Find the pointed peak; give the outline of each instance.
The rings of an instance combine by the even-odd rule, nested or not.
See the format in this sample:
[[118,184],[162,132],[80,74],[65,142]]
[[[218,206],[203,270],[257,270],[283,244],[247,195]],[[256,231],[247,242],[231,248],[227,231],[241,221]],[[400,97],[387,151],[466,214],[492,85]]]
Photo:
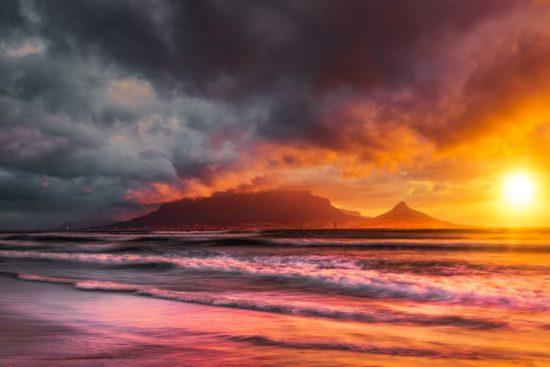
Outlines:
[[402,201],[398,203],[394,208],[395,209],[408,209],[410,208],[405,201]]

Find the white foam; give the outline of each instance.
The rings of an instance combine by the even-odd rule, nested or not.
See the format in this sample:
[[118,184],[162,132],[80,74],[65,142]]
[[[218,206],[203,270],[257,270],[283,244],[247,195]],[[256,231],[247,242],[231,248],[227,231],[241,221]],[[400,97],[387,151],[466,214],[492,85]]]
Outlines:
[[450,277],[441,277],[402,273],[398,274],[369,269],[363,269],[352,261],[311,256],[301,257],[293,256],[289,257],[257,256],[244,259],[230,256],[217,256],[206,258],[155,256],[147,256],[132,254],[89,254],[67,253],[40,253],[29,251],[0,251],[0,257],[58,260],[119,265],[126,265],[150,263],[165,263],[192,270],[220,272],[258,278],[273,278],[291,281],[310,282],[318,285],[356,292],[370,297],[391,298],[404,298],[422,301],[453,302],[480,305],[492,305],[517,308],[532,308],[550,311],[550,296],[539,289],[540,285],[520,279],[510,279],[503,275],[491,277],[456,276]]
[[65,278],[51,277],[39,275],[24,273],[20,273],[16,275],[19,279],[31,281],[44,282],[52,283],[65,284],[74,284],[74,280]]
[[253,299],[200,292],[173,291],[151,287],[108,281],[71,279],[23,273],[19,273],[17,278],[28,281],[45,282],[57,284],[69,284],[80,290],[95,291],[105,291],[128,292],[143,296],[195,304],[257,311],[292,315],[322,317],[327,318],[379,323],[409,323],[439,325],[451,325],[472,328],[491,328],[504,327],[505,324],[490,320],[481,320],[456,317],[442,317],[417,314],[402,313],[388,310],[389,309],[367,311],[348,307],[344,308],[319,305],[315,303],[292,300],[287,300],[283,303],[270,299],[259,299],[255,294]]

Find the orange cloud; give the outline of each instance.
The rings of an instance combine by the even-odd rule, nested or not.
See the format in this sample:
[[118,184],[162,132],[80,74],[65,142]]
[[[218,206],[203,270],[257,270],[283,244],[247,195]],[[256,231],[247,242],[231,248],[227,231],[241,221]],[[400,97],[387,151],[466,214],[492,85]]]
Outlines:
[[[498,188],[496,178],[509,167],[524,165],[538,171],[548,171],[550,132],[550,28],[547,24],[550,9],[538,3],[535,7],[522,7],[463,32],[448,32],[442,38],[449,43],[420,45],[418,50],[410,50],[403,44],[399,55],[413,55],[420,66],[413,76],[403,76],[389,65],[374,65],[373,50],[367,46],[364,52],[351,52],[359,37],[342,46],[342,54],[331,55],[309,96],[298,103],[298,117],[288,110],[271,122],[270,130],[247,129],[247,125],[222,129],[211,135],[208,147],[222,157],[227,146],[231,146],[238,159],[209,163],[195,177],[183,177],[173,182],[151,182],[141,189],[128,190],[125,198],[142,203],[156,203],[184,197],[209,195],[214,192],[228,190],[255,190],[278,187],[306,187],[332,198],[337,204],[368,213],[388,206],[391,202],[406,199],[426,206],[452,204],[466,209],[453,209],[454,214],[442,216],[460,222],[468,222],[468,218],[491,214],[486,210],[475,214],[475,205],[488,208]],[[336,27],[349,27],[338,23]]]

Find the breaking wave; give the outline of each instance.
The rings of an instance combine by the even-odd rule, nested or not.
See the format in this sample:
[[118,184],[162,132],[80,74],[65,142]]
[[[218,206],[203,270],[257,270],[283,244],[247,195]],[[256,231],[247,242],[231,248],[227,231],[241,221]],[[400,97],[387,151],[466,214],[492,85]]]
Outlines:
[[354,238],[350,239],[344,238],[266,238],[262,239],[254,239],[257,245],[274,245],[282,247],[335,248],[344,248],[362,250],[407,250],[430,251],[463,251],[472,252],[476,251],[507,252],[550,253],[550,243],[547,241],[534,240],[527,244],[525,240],[519,241],[505,241],[497,239],[490,239],[482,241],[474,241],[470,239],[442,239],[438,238],[435,242],[433,238],[392,238],[388,239],[374,238]]
[[125,242],[157,242],[177,240],[184,241],[197,241],[253,238],[259,236],[259,232],[208,231],[185,231],[183,232],[145,232],[147,233],[131,232],[126,233],[116,232],[62,232],[24,233],[0,234],[0,240],[7,241],[34,241],[38,243],[59,242],[80,243],[114,241]]
[[384,323],[413,324],[439,326],[452,326],[471,329],[496,329],[509,327],[507,323],[495,320],[468,318],[456,316],[435,316],[398,312],[387,309],[375,310],[370,312],[356,309],[345,309],[320,305],[298,301],[290,301],[286,303],[276,302],[272,300],[250,299],[230,296],[214,295],[210,293],[177,291],[168,290],[151,287],[108,281],[73,279],[23,273],[13,274],[21,280],[72,285],[79,290],[129,292],[137,295],[169,300],[204,305],[291,315],[307,316],[372,323]]
[[217,272],[254,278],[268,278],[293,282],[309,283],[338,290],[376,298],[400,298],[421,301],[460,303],[475,305],[490,305],[514,308],[544,310],[550,310],[550,297],[536,288],[529,288],[529,282],[508,283],[506,278],[491,277],[477,278],[465,276],[449,277],[435,277],[406,274],[389,273],[372,269],[365,270],[357,262],[339,259],[332,259],[318,256],[294,257],[255,256],[245,259],[222,255],[203,258],[189,257],[147,256],[131,254],[86,254],[64,253],[41,253],[26,251],[0,251],[0,257],[58,261],[69,261],[124,266],[139,264],[167,264],[190,270]]

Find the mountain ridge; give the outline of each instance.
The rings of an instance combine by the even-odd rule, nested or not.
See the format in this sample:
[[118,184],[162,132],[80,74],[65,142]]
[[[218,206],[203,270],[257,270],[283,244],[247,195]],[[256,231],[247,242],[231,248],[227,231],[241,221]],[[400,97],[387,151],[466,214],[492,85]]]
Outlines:
[[335,207],[328,198],[315,195],[306,190],[276,190],[272,191],[248,192],[228,192],[216,193],[209,197],[183,199],[162,204],[158,209],[148,214],[123,222],[107,226],[110,229],[216,229],[239,228],[378,228],[440,228],[457,227],[454,224],[434,218],[410,207],[403,201],[399,203],[387,212],[372,218],[362,216],[357,212]]

